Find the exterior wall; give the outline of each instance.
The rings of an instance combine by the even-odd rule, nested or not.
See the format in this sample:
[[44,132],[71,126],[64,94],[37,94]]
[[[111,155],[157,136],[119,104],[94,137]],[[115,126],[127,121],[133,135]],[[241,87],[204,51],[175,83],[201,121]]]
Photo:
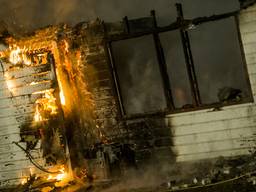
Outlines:
[[85,82],[87,82],[88,90],[92,95],[92,99],[94,102],[94,114],[95,122],[96,126],[99,131],[101,136],[100,140],[102,141],[106,138],[111,139],[119,134],[121,130],[119,129],[118,122],[118,106],[115,99],[111,73],[107,54],[105,50],[104,37],[104,27],[102,21],[97,21],[92,24],[89,24],[87,29],[80,34],[84,34],[83,35],[81,43],[81,49],[83,53],[81,58],[84,68],[83,72]]
[[[36,102],[45,97],[44,93],[39,93],[49,89],[53,89],[56,91],[54,97],[57,98],[56,104],[60,107],[58,100],[58,88],[56,84],[56,77],[54,71],[53,63],[51,61],[38,65],[24,66],[15,68],[12,64],[1,58],[2,67],[0,67],[0,192],[2,187],[3,188],[19,184],[27,179],[32,174],[44,175],[45,173],[41,171],[33,165],[24,151],[12,142],[16,142],[24,148],[28,150],[37,163],[47,169],[49,166],[46,159],[48,154],[50,155],[50,153],[43,151],[45,141],[41,138],[38,137],[39,126],[43,134],[48,129],[43,129],[50,125],[45,120],[44,125],[34,123],[34,116],[36,109]],[[53,44],[53,40],[55,37],[56,28],[48,28],[37,33],[37,36],[20,39],[21,40],[9,39],[16,42],[9,42],[20,47],[30,47],[36,50],[43,50]],[[27,148],[27,142],[29,139],[38,141],[36,147],[32,149]],[[63,125],[59,123],[56,123],[50,127],[59,132],[62,132]],[[56,142],[54,146],[50,149],[57,147],[56,150],[64,155],[63,147],[59,148]],[[63,118],[59,107],[58,109],[58,115],[51,118]],[[49,139],[47,136],[47,142],[50,143]],[[32,93],[39,92],[36,94]]]
[[[249,143],[244,142],[244,140],[252,138],[256,132],[256,107],[255,102],[251,103],[224,107],[219,111],[214,111],[211,109],[204,110],[179,114],[170,115],[166,117],[166,121],[172,132],[173,138],[173,149],[177,155],[176,162],[191,161],[202,159],[214,158],[220,156],[232,156],[248,154],[250,147]],[[256,18],[256,5],[253,6],[241,11],[239,18],[240,28],[249,76],[253,93],[254,101],[256,100]]]
[[[65,121],[70,154],[73,170],[87,169],[88,173],[95,175],[97,179],[107,179],[107,167],[105,166],[104,157],[97,154],[97,161],[96,154],[91,155],[92,146],[102,146],[103,143],[110,143],[116,141],[116,137],[121,135],[122,130],[120,124],[118,115],[118,106],[115,99],[111,73],[108,61],[108,56],[105,50],[105,43],[104,41],[105,29],[102,21],[98,20],[88,23],[81,23],[73,28],[67,28],[59,37],[57,42],[59,50],[64,50],[68,49],[68,51],[60,51],[56,64],[58,73],[62,83],[66,104],[63,108],[65,116]],[[69,43],[67,48],[64,42]],[[62,48],[64,44],[65,49]]]
[[[24,148],[26,148],[26,142],[22,141],[21,140],[23,125],[30,124],[33,120],[33,116],[35,112],[35,104],[36,100],[42,97],[42,94],[30,95],[37,91],[42,91],[51,88],[51,84],[42,82],[45,80],[53,80],[52,77],[54,77],[49,70],[49,66],[48,63],[46,67],[39,66],[33,67],[25,67],[21,69],[8,70],[6,67],[4,72],[0,70],[0,120],[0,188],[3,187],[17,184],[21,182],[24,178],[28,178],[31,172],[29,171],[38,172],[35,167],[29,160],[25,152],[12,142],[16,142]],[[43,156],[40,149],[40,143],[39,141],[34,149],[29,151],[40,165],[45,165],[45,160],[41,157]],[[31,76],[39,71],[39,67],[41,72],[48,72],[45,77],[41,77]],[[7,82],[12,82],[13,87],[10,91],[7,86]],[[2,73],[8,74],[13,80],[7,80]],[[28,85],[32,82],[39,82],[43,84],[36,85]],[[3,66],[12,66],[7,63],[1,61]],[[30,134],[31,138],[33,133]]]

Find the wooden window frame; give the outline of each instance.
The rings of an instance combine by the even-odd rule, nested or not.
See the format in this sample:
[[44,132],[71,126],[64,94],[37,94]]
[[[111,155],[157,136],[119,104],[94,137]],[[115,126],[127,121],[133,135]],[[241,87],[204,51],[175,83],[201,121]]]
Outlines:
[[[153,22],[153,27],[144,31],[134,33],[130,32],[129,20],[126,16],[123,23],[125,24],[126,32],[118,35],[111,35],[105,34],[105,45],[107,53],[109,60],[109,64],[112,74],[113,82],[121,115],[125,119],[130,119],[153,116],[164,116],[168,114],[178,113],[213,108],[220,108],[226,106],[241,104],[246,103],[253,102],[253,97],[245,56],[239,25],[239,18],[238,20],[239,11],[231,12],[219,15],[215,15],[208,17],[202,17],[196,18],[189,20],[184,20],[183,13],[181,4],[176,4],[177,12],[178,16],[177,21],[168,26],[162,27],[158,27],[156,18],[155,11],[151,11],[151,15]],[[190,41],[188,33],[189,28],[194,25],[199,25],[203,23],[225,19],[230,17],[234,17],[235,19],[239,42],[243,68],[245,73],[246,81],[249,87],[249,96],[247,100],[235,102],[222,103],[218,102],[210,104],[202,104],[201,98],[194,66],[193,57],[190,45]],[[146,113],[134,114],[128,115],[125,110],[125,106],[123,104],[123,100],[122,95],[120,90],[121,88],[114,58],[113,54],[112,43],[118,41],[131,39],[146,36],[151,35],[154,41],[156,53],[157,57],[164,90],[165,97],[167,102],[167,108],[162,110],[151,113]],[[164,53],[159,36],[162,32],[170,32],[178,29],[179,31],[180,29],[181,41],[183,48],[186,63],[186,67],[190,84],[192,99],[194,107],[185,109],[181,108],[175,108],[172,94],[171,85],[170,79],[167,71],[167,67]]]

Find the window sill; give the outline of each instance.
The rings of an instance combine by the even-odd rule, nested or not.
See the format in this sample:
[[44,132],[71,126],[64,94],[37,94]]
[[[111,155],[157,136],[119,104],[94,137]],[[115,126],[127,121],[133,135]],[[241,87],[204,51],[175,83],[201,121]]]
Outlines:
[[126,120],[130,120],[144,118],[164,117],[167,117],[175,115],[181,115],[191,113],[210,112],[216,112],[224,110],[230,108],[235,108],[235,107],[244,105],[245,106],[250,106],[255,103],[254,102],[253,99],[249,99],[242,101],[238,102],[220,103],[216,103],[212,104],[204,105],[196,107],[183,109],[167,110],[154,112],[150,113],[145,113],[129,115],[123,117],[122,119]]

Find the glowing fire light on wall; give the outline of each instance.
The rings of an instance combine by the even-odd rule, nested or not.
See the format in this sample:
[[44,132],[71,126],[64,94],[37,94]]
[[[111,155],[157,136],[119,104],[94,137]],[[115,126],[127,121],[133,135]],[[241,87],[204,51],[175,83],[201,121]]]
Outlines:
[[24,185],[28,182],[28,179],[27,178],[23,178],[21,181],[21,184]]
[[61,105],[65,106],[66,104],[65,96],[64,95],[62,83],[60,79],[60,77],[58,71],[56,71],[57,78],[58,80],[59,90],[59,94]]
[[65,40],[64,39],[65,50],[67,54],[69,51],[69,45],[67,41]]
[[26,55],[27,49],[25,47],[22,49],[21,49],[18,47],[14,45],[14,47],[10,47],[11,51],[10,52],[9,61],[14,64],[22,63],[22,62],[27,65],[30,65],[31,64],[31,60],[28,58],[27,53]]
[[63,91],[62,85],[60,81],[59,84],[60,91],[59,94],[60,97],[60,101],[63,106],[65,106],[66,103],[65,98]]
[[47,180],[54,180],[61,181],[65,179],[65,177],[66,179],[68,175],[65,171],[65,169],[63,165],[58,171],[61,173],[55,175],[51,174],[48,176]]
[[13,81],[9,80],[10,79],[7,73],[4,74],[4,75],[7,87],[9,91],[13,94],[13,88],[15,88],[15,83],[14,85]]
[[34,116],[34,120],[35,122],[39,122],[43,120],[43,119],[39,111],[39,107],[40,106],[36,105],[36,110]]
[[44,94],[44,96],[36,101],[36,106],[35,110],[34,119],[35,122],[38,122],[43,121],[48,119],[41,114],[43,114],[48,113],[46,114],[54,115],[58,113],[58,108],[56,103],[56,99],[53,94],[53,90],[50,89],[48,90],[41,91],[32,93],[35,94]]

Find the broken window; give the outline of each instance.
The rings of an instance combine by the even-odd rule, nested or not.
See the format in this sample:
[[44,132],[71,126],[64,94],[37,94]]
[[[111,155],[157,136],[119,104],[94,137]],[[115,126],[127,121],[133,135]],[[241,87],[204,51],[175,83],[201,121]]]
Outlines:
[[164,51],[165,61],[166,59],[167,70],[170,81],[173,98],[174,106],[177,108],[184,108],[188,107],[192,105],[192,98],[186,66],[182,44],[179,30],[175,30],[175,31],[164,32],[164,33],[159,34],[161,42]]
[[122,37],[118,40],[112,41],[112,51],[110,51],[111,56],[117,83],[121,97],[119,98],[125,115],[130,115],[149,112],[158,112],[165,109],[169,112],[206,107],[211,107],[215,105],[223,105],[248,102],[252,100],[252,95],[247,71],[245,66],[243,53],[237,21],[234,15],[229,17],[219,18],[215,20],[211,18],[207,21],[195,26],[182,27],[174,29],[170,29],[156,28],[150,32],[148,31],[144,34],[135,35],[131,33],[131,37],[127,36]]
[[245,100],[250,98],[250,88],[246,79],[246,75],[242,57],[236,23],[234,17],[216,21],[203,24],[192,30],[189,33],[194,63],[202,104],[210,104],[220,102],[233,102]]
[[118,75],[123,103],[126,113],[129,114],[144,113],[162,110],[166,108],[166,102],[164,94],[164,90],[160,73],[153,37],[150,35],[137,38],[129,39],[116,42],[113,42],[112,45],[113,54]]

